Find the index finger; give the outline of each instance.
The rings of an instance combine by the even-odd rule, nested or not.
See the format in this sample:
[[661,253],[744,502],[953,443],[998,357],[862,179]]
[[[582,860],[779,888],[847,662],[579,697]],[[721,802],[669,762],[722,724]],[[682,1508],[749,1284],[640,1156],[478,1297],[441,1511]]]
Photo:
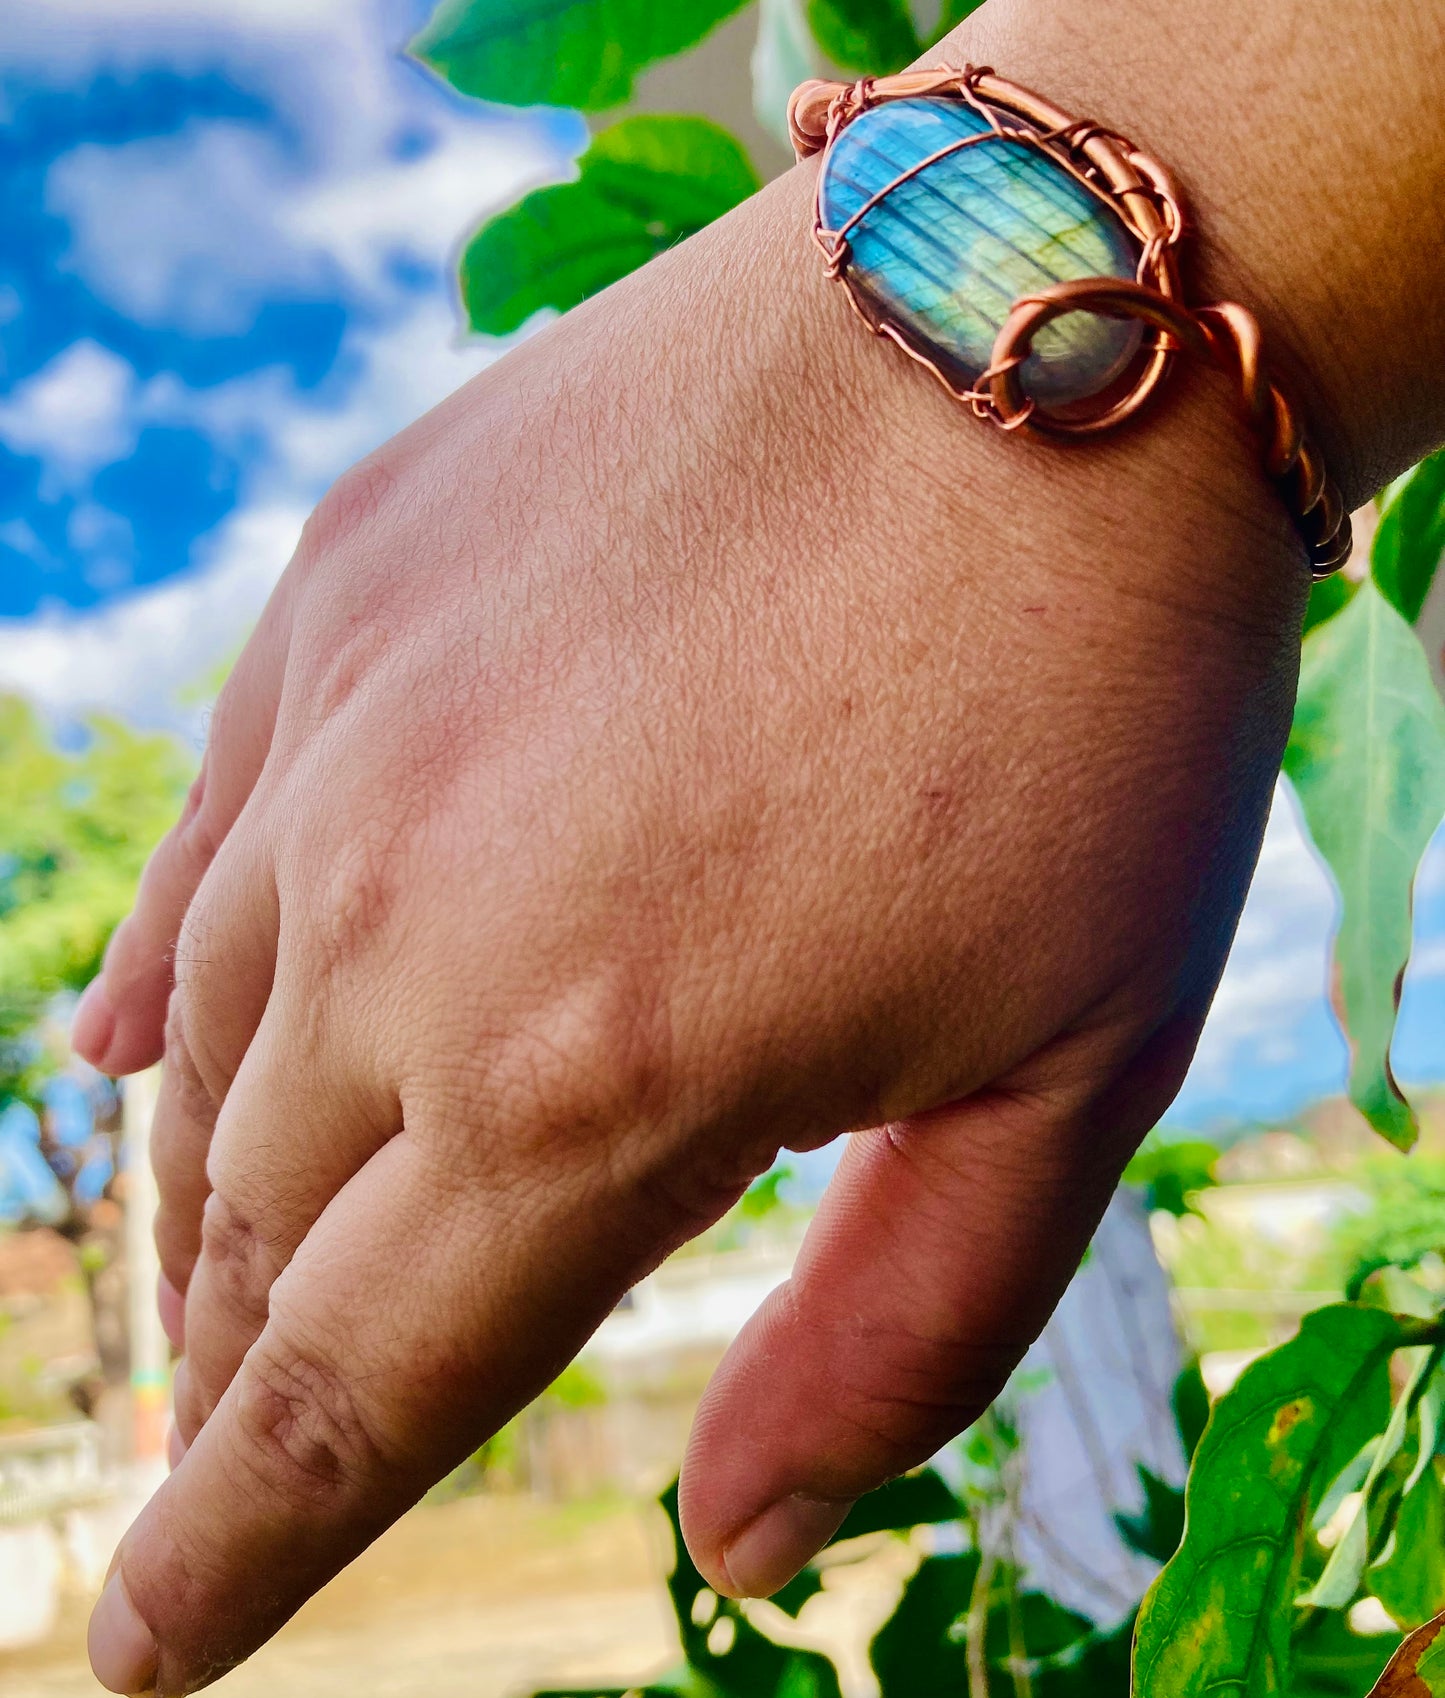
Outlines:
[[331,1202],[272,1291],[269,1322],[194,1444],[127,1535],[91,1624],[90,1657],[99,1681],[115,1693],[196,1691],[243,1660],[443,1475],[556,1375],[647,1262],[661,1252],[611,1206],[584,1208],[574,1186],[527,1191],[524,1207],[506,1190],[465,1183],[407,1131],[394,1137]]

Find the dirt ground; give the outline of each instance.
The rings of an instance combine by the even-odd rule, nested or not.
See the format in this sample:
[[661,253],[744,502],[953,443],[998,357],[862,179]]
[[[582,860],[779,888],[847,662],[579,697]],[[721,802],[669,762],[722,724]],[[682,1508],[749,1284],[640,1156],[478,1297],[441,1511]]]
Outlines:
[[[502,1698],[544,1683],[632,1681],[666,1666],[677,1652],[662,1581],[668,1563],[665,1525],[656,1509],[628,1506],[549,1507],[525,1498],[480,1496],[414,1510],[305,1608],[252,1661],[210,1689],[231,1698]],[[0,1698],[97,1698],[83,1651],[87,1600],[73,1599],[49,1641],[21,1652],[0,1653]]]

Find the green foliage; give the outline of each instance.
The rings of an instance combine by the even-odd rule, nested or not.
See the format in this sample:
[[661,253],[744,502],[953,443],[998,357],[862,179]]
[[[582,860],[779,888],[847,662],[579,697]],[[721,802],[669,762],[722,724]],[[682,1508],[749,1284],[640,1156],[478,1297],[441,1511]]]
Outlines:
[[910,8],[903,0],[807,0],[807,18],[813,36],[827,57],[843,70],[854,73],[891,74],[905,67],[922,52],[923,45],[915,28]]
[[1445,450],[1440,450],[1392,484],[1382,498],[1380,520],[1371,551],[1371,573],[1376,586],[1408,622],[1417,621],[1445,548]]
[[1422,647],[1407,623],[1372,583],[1365,583],[1342,611],[1315,629],[1305,641],[1299,699],[1285,762],[1314,841],[1335,873],[1344,906],[1335,948],[1339,1002],[1352,1050],[1350,1097],[1375,1128],[1403,1149],[1414,1143],[1418,1125],[1390,1070],[1389,1056],[1402,976],[1411,946],[1411,889],[1418,862],[1445,809],[1445,706],[1436,692]]
[[1362,1698],[1378,1679],[1398,1641],[1394,1634],[1361,1634],[1351,1628],[1347,1617],[1338,1612],[1318,1611],[1303,1620],[1291,1646],[1295,1686],[1290,1698]]
[[782,1194],[783,1187],[796,1180],[795,1170],[787,1162],[776,1162],[773,1167],[753,1181],[735,1206],[739,1219],[747,1225],[754,1226],[789,1210],[790,1205]]
[[1128,1163],[1121,1182],[1142,1187],[1145,1206],[1149,1212],[1163,1211],[1178,1217],[1195,1212],[1192,1197],[1215,1184],[1215,1167],[1220,1152],[1213,1144],[1200,1140],[1165,1140],[1152,1133]]
[[1438,1342],[1438,1325],[1362,1306],[1339,1305],[1307,1315],[1296,1338],[1254,1363],[1215,1408],[1190,1471],[1185,1540],[1144,1601],[1138,1624],[1134,1662],[1135,1698],[1188,1698],[1227,1689],[1249,1698],[1291,1691],[1293,1607],[1308,1552],[1307,1533],[1331,1485],[1390,1420],[1389,1359],[1398,1348]]
[[1407,1163],[1395,1163],[1371,1176],[1372,1205],[1366,1213],[1346,1218],[1335,1231],[1345,1270],[1344,1287],[1347,1297],[1359,1297],[1367,1280],[1378,1271],[1391,1267],[1415,1269],[1427,1258],[1445,1255],[1445,1160],[1418,1154]]
[[[69,753],[56,746],[32,709],[17,697],[0,696],[0,1045],[33,1027],[57,991],[81,988],[96,971],[111,932],[133,903],[136,883],[148,853],[179,812],[193,764],[182,747],[169,737],[138,734],[111,720],[96,721],[83,749]],[[0,1061],[0,1096],[25,1089],[16,1069],[7,1074]]]
[[1332,1548],[1322,1573],[1302,1602],[1318,1607],[1346,1609],[1355,1597],[1372,1552],[1379,1553],[1378,1536],[1391,1530],[1403,1491],[1418,1478],[1415,1469],[1402,1481],[1396,1467],[1421,1398],[1440,1366],[1442,1346],[1420,1350],[1407,1390],[1395,1405],[1383,1433],[1375,1441],[1358,1503]]
[[[1408,1474],[1395,1511],[1394,1526],[1386,1547],[1366,1576],[1369,1588],[1397,1623],[1406,1628],[1418,1627],[1445,1608],[1445,1514],[1438,1463],[1427,1455],[1423,1469],[1411,1486]],[[1420,1461],[1408,1454],[1398,1462]]]
[[625,1693],[644,1698],[813,1698],[840,1698],[837,1675],[830,1661],[816,1653],[779,1645],[753,1626],[740,1604],[714,1594],[694,1565],[681,1535],[676,1482],[659,1499],[670,1525],[674,1565],[667,1585],[684,1660],[677,1668],[646,1684],[615,1688],[569,1687],[536,1694],[534,1698],[622,1698]]
[[901,1476],[859,1499],[829,1543],[838,1544],[877,1532],[950,1522],[966,1518],[966,1508],[936,1472],[926,1469]]
[[546,104],[597,112],[630,98],[635,76],[649,64],[687,49],[738,8],[744,0],[444,0],[410,44],[410,51],[464,94],[513,106]]
[[1356,592],[1357,584],[1342,572],[1338,572],[1312,585],[1303,626],[1303,635],[1307,636],[1313,629],[1342,610]]
[[809,29],[817,45],[834,66],[847,73],[877,75],[899,72],[920,56],[925,48],[943,37],[980,6],[983,0],[945,0],[935,27],[925,38],[917,30],[913,10],[906,0],[807,0],[806,12]]
[[[954,1698],[978,1692],[979,1698],[1016,1698],[1024,1690],[1039,1698],[1127,1698],[1130,1619],[1109,1634],[1039,1593],[1025,1591],[1011,1566],[985,1560],[974,1545],[968,1511],[935,1472],[924,1469],[890,1483],[864,1498],[831,1542],[834,1560],[846,1561],[852,1541],[889,1534],[916,1537],[919,1528],[944,1520],[957,1522],[971,1543],[959,1553],[926,1555],[907,1581],[897,1607],[870,1643],[869,1658],[883,1698]],[[681,1538],[675,1483],[659,1499],[669,1521],[674,1552],[669,1594],[684,1661],[665,1675],[639,1687],[554,1689],[533,1698],[664,1698],[838,1698],[837,1675],[827,1658],[776,1643],[750,1620],[746,1606],[716,1596],[701,1579]],[[821,1564],[815,1563],[771,1601],[792,1615],[821,1588]],[[970,1623],[982,1623],[978,1657],[970,1656]]]
[[580,159],[578,180],[536,190],[512,208],[486,222],[467,245],[461,261],[461,294],[473,329],[495,335],[509,334],[544,307],[564,312],[704,226],[755,191],[759,181],[742,148],[727,132],[699,117],[651,116],[625,119],[600,133]]

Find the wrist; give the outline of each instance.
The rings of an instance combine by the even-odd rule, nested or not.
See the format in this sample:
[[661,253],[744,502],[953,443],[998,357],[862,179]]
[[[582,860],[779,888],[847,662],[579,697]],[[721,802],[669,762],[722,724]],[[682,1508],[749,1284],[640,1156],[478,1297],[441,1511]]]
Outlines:
[[1421,221],[1445,177],[1445,149],[1436,115],[1445,80],[1445,25],[1433,6],[1385,7],[1376,0],[1348,0],[1331,10],[1327,26],[1297,3],[1260,8],[1251,0],[1217,0],[1182,11],[1165,0],[1140,0],[1125,11],[1080,0],[993,0],[929,55],[933,61],[988,63],[1069,108],[1128,134],[1178,175],[1194,217],[1187,262],[1194,300],[1237,298],[1260,317],[1268,356],[1296,390],[1350,505],[1356,505],[1445,436],[1445,315],[1437,308],[1441,282],[1437,250],[1421,236]]

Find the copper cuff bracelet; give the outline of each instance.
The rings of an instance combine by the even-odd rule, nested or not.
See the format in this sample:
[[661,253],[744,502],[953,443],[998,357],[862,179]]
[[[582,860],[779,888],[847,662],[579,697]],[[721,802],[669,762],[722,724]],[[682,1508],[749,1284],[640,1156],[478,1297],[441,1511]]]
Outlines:
[[1187,214],[1171,174],[1121,136],[1086,119],[1073,119],[1045,99],[985,69],[939,67],[843,84],[812,80],[796,89],[789,107],[790,133],[799,159],[822,152],[813,226],[831,278],[843,282],[863,321],[933,373],[952,397],[1001,428],[1072,439],[1104,431],[1137,413],[1159,388],[1180,349],[1211,361],[1235,377],[1268,474],[1284,501],[1319,579],[1343,566],[1352,546],[1349,516],[1292,399],[1262,361],[1258,322],[1236,302],[1190,305],[1184,299],[1178,256]]

